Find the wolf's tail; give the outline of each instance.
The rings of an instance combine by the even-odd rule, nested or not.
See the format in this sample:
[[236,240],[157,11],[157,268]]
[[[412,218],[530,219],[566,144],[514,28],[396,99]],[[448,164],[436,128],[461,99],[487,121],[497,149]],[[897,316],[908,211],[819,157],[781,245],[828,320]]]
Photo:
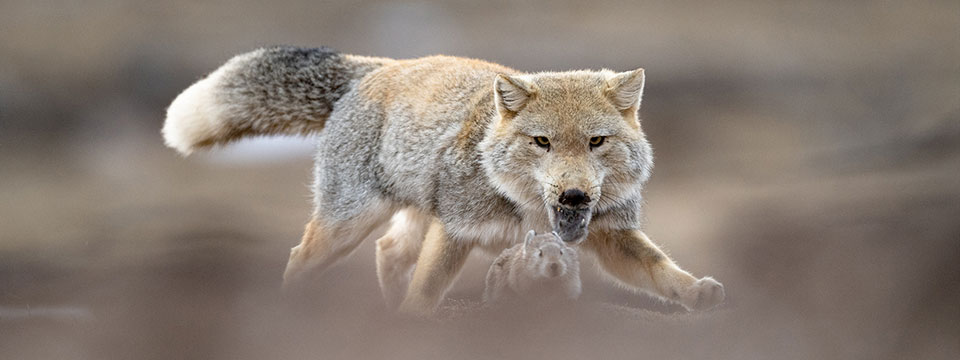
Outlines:
[[169,107],[162,131],[166,144],[186,155],[197,149],[225,143],[247,136],[281,134],[308,134],[321,130],[336,101],[352,87],[355,80],[393,60],[340,54],[328,48],[273,47],[260,49],[234,57],[209,75],[195,83],[178,95]]

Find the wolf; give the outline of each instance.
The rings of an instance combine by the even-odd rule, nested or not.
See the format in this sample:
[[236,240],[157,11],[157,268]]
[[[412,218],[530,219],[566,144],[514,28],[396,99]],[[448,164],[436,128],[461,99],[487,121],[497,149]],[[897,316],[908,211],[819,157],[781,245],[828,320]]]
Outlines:
[[[725,298],[724,286],[710,277],[696,278],[673,262],[642,230],[642,191],[653,167],[652,149],[641,128],[639,112],[645,79],[643,68],[619,73],[610,70],[525,73],[481,60],[444,56],[403,60],[343,54],[325,47],[274,46],[238,55],[179,94],[168,108],[162,131],[166,144],[184,154],[247,137],[277,134],[317,135],[313,185],[313,210],[299,245],[292,248],[283,278],[283,289],[302,289],[333,264],[353,252],[364,239],[376,239],[378,278],[387,303],[405,313],[429,316],[436,310],[472,250],[479,248],[497,252],[515,243],[528,230],[557,233],[564,242],[577,245],[596,257],[601,268],[624,286],[677,302],[689,310],[709,309]],[[389,220],[387,231],[379,230]]]

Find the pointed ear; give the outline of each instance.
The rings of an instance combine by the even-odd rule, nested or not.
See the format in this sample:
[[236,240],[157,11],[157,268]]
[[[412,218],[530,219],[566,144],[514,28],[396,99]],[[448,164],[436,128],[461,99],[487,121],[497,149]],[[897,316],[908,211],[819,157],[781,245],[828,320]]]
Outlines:
[[562,238],[556,231],[552,231],[551,233],[554,237],[554,241],[555,240],[560,243],[563,244]]
[[503,74],[498,74],[494,82],[495,98],[498,111],[502,114],[507,113],[515,113],[522,109],[528,101],[536,92],[536,85],[529,81],[516,76],[511,76]]
[[632,108],[639,109],[643,91],[645,79],[644,71],[642,68],[631,71],[618,73],[607,79],[607,86],[606,94],[617,109],[623,111]]
[[522,252],[522,256],[526,257],[526,250],[529,245],[531,240],[536,236],[536,234],[534,230],[530,230],[526,235],[524,241],[521,251]]

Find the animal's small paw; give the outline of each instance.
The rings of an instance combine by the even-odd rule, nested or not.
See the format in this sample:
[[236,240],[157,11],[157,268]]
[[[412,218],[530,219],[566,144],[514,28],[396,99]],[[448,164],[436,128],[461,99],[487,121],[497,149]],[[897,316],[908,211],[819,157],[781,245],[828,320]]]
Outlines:
[[715,280],[711,277],[705,277],[696,281],[685,293],[681,300],[682,305],[689,310],[706,310],[714,307],[722,302],[725,297],[725,293],[723,285]]

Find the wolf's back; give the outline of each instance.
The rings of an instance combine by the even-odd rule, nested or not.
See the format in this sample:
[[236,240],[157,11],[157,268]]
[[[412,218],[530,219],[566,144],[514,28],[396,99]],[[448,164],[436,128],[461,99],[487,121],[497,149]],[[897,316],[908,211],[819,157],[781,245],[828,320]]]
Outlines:
[[197,149],[225,143],[247,136],[279,134],[309,134],[322,129],[337,100],[351,89],[353,82],[392,60],[340,54],[328,48],[271,47],[260,49],[234,57],[209,75],[184,90],[170,105],[162,131],[166,144],[184,154],[188,154]]

